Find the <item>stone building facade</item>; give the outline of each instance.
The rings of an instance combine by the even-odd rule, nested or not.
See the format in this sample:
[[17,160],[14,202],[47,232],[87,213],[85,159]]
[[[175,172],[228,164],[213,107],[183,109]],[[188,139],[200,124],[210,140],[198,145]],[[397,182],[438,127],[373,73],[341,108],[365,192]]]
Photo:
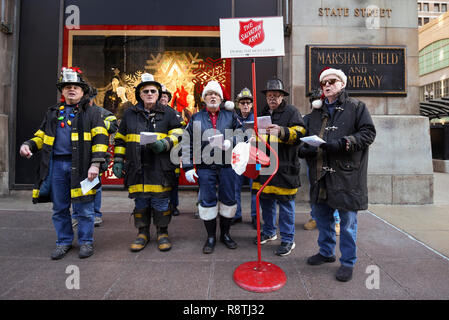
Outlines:
[[[86,37],[94,31],[88,30],[92,25],[111,26],[108,30],[101,30],[100,39],[108,32],[115,37],[120,30],[140,29],[142,25],[160,25],[185,29],[211,30],[216,33],[220,18],[272,16],[284,16],[286,57],[257,59],[257,81],[258,91],[262,90],[267,80],[275,76],[281,78],[290,94],[289,101],[299,108],[302,114],[307,114],[310,110],[307,94],[307,45],[354,47],[364,50],[368,47],[399,47],[404,53],[405,88],[401,94],[359,94],[358,97],[366,103],[373,117],[377,130],[376,140],[370,149],[370,158],[368,171],[369,199],[371,203],[400,204],[425,204],[433,202],[433,176],[428,119],[419,115],[418,32],[417,0],[343,0],[339,1],[271,0],[226,0],[214,2],[215,10],[211,10],[212,2],[204,0],[192,2],[169,0],[163,2],[172,9],[165,11],[159,3],[144,15],[135,9],[138,5],[146,6],[149,1],[137,0],[132,8],[123,5],[123,0],[78,1],[74,0],[23,0],[19,1],[5,0],[5,14],[12,29],[12,34],[0,33],[0,194],[6,194],[11,189],[30,188],[35,162],[21,160],[17,155],[18,145],[33,134],[47,107],[57,101],[57,91],[54,86],[59,70],[69,55],[83,57],[83,51],[75,45],[85,40],[86,45],[95,43]],[[250,84],[250,62],[236,59],[233,63],[232,84],[232,95]],[[79,8],[80,41],[66,38],[72,32],[63,26],[78,20],[72,17]],[[303,162],[299,200],[308,200],[308,192],[305,163]],[[32,106],[32,97],[37,95],[41,97],[40,105]],[[264,101],[259,92],[258,101],[260,107]],[[99,8],[117,8],[121,10],[108,11]],[[34,76],[40,79],[37,87]],[[117,56],[124,50],[115,50]],[[101,61],[92,58],[85,61]]]
[[16,22],[17,14],[17,6],[16,1],[10,0],[3,0],[0,5],[1,18],[0,47],[0,195],[4,195],[9,193],[10,181],[10,157],[11,140],[13,137],[12,130],[14,126],[13,120],[15,99],[14,94],[14,86],[16,66],[17,59],[16,51],[16,43],[18,30],[18,26]]

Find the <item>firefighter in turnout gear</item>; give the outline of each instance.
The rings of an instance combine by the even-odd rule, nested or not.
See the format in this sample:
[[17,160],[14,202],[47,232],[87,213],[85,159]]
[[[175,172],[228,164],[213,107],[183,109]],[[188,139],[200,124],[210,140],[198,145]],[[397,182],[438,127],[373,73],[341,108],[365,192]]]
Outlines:
[[59,103],[49,108],[39,128],[31,139],[23,143],[20,149],[20,155],[29,158],[37,152],[41,152],[41,158],[38,171],[38,177],[33,189],[33,203],[44,202],[53,202],[53,213],[52,218],[57,236],[56,249],[51,253],[51,258],[55,260],[63,258],[71,248],[74,237],[70,212],[71,202],[78,213],[78,241],[80,246],[79,257],[86,258],[93,255],[94,208],[94,199],[96,191],[100,184],[84,194],[79,183],[86,179],[91,181],[98,177],[100,172],[100,167],[105,161],[105,157],[108,146],[108,133],[99,112],[93,108],[89,107],[88,86],[81,77],[81,70],[74,68],[63,68],[62,74],[56,86],[61,92],[65,99],[65,103]]
[[[160,105],[159,100],[161,93],[161,84],[154,80],[153,75],[146,73],[141,76],[141,82],[136,88],[136,96],[137,104],[127,109],[124,114],[115,137],[115,143],[113,173],[119,178],[124,177],[124,184],[128,189],[130,198],[134,199],[135,205],[133,213],[135,226],[138,230],[137,239],[131,244],[130,251],[137,252],[142,250],[147,244],[150,239],[150,225],[152,217],[157,230],[157,239],[158,249],[162,251],[169,251],[172,245],[168,236],[168,226],[172,215],[172,211],[169,205],[170,192],[177,182],[175,173],[176,165],[170,158],[170,151],[178,142],[178,137],[182,136],[181,119],[171,107]],[[147,132],[154,133],[157,137],[157,141],[144,145],[140,144],[140,132]]]
[[[260,240],[261,244],[277,239],[276,220],[277,205],[279,205],[279,227],[281,242],[275,253],[281,256],[287,256],[295,247],[294,237],[295,233],[295,197],[300,185],[299,177],[300,167],[298,152],[301,137],[305,134],[306,130],[301,114],[295,106],[287,104],[283,97],[290,94],[284,90],[284,85],[280,79],[267,80],[266,89],[261,91],[265,94],[267,103],[258,116],[270,116],[272,124],[266,129],[266,135],[261,136],[277,151],[279,160],[279,169],[272,179],[263,190],[260,196],[260,203],[264,222]],[[252,188],[253,192],[257,193],[270,176],[261,174],[253,183]],[[257,244],[257,237],[254,242]]]

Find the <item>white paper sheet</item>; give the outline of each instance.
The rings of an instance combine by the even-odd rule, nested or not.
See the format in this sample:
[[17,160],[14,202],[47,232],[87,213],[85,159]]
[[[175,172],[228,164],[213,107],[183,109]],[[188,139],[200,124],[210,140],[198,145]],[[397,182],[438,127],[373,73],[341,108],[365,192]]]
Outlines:
[[[258,125],[258,129],[265,129],[270,125],[272,124],[270,116],[264,116],[260,117],[257,117]],[[244,129],[246,130],[249,128],[254,128],[254,121],[249,121],[244,123]]]
[[210,145],[214,147],[222,147],[223,143],[223,134],[219,134],[217,135],[216,135],[209,137],[208,138]]
[[157,141],[157,134],[152,132],[141,132],[140,135],[140,145],[143,145],[153,143]]
[[325,143],[325,141],[316,135],[312,135],[314,136],[309,136],[301,138],[299,139],[302,141],[312,146],[317,147],[324,143]]
[[81,189],[83,194],[86,194],[100,182],[98,176],[96,178],[91,181],[87,180],[89,179],[87,178],[80,183],[81,185]]

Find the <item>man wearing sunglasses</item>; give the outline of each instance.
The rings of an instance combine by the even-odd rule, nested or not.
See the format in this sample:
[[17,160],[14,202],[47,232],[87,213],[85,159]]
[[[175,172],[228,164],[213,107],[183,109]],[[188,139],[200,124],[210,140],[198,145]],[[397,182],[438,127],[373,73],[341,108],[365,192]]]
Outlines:
[[[170,150],[178,143],[178,139],[182,134],[181,119],[171,107],[161,105],[158,101],[161,95],[162,88],[160,83],[154,80],[153,75],[146,73],[141,75],[141,82],[136,88],[135,92],[137,104],[127,109],[124,114],[115,138],[114,160],[113,173],[118,178],[124,177],[124,183],[129,192],[129,197],[135,200],[135,208],[133,212],[135,226],[138,230],[137,239],[131,244],[130,251],[135,252],[142,250],[147,244],[150,239],[150,225],[152,217],[157,230],[157,242],[159,251],[167,251],[171,249],[171,243],[168,236],[168,226],[171,219],[172,209],[169,205],[170,192],[177,182],[175,172],[176,166],[170,159]],[[145,145],[140,145],[140,132],[150,132],[157,135],[156,141]]]
[[[244,88],[236,97],[236,101],[239,107],[235,110],[239,121],[243,125],[244,122],[254,121],[254,114],[252,110],[253,106],[253,97],[250,90],[248,88]],[[236,175],[236,181],[235,190],[237,206],[237,210],[233,220],[232,224],[242,222],[241,199],[241,190],[245,180],[248,180],[249,186],[251,190],[252,186],[252,179],[247,178],[243,175]],[[251,223],[254,229],[257,229],[256,204],[256,197],[254,193],[251,197]]]
[[367,209],[368,201],[367,179],[368,153],[369,146],[375,139],[376,131],[368,109],[362,101],[348,96],[345,90],[347,78],[343,71],[326,67],[320,74],[319,79],[323,94],[318,104],[313,102],[313,110],[310,114],[307,124],[307,135],[317,135],[327,142],[317,148],[309,146],[308,158],[310,187],[310,201],[313,206],[319,234],[318,239],[319,253],[308,258],[307,263],[314,266],[336,261],[335,252],[336,240],[334,211],[338,209],[340,217],[340,239],[341,265],[336,274],[337,280],[344,282],[351,280],[353,271],[356,261],[357,211]]
[[[279,206],[279,230],[281,238],[281,243],[275,252],[276,255],[283,256],[289,255],[295,247],[295,197],[300,185],[299,175],[300,169],[298,154],[300,139],[305,133],[305,126],[301,115],[296,107],[287,103],[283,98],[289,95],[280,79],[274,79],[267,82],[266,89],[261,91],[266,95],[266,104],[258,116],[270,116],[272,124],[266,129],[266,133],[263,137],[278,154],[279,162],[278,171],[263,190],[260,196],[260,204],[264,222],[260,237],[260,243],[264,244],[277,239],[276,219],[277,215],[277,206]],[[252,189],[253,193],[258,192],[271,175],[261,175],[253,182]],[[257,244],[257,237],[253,243]]]

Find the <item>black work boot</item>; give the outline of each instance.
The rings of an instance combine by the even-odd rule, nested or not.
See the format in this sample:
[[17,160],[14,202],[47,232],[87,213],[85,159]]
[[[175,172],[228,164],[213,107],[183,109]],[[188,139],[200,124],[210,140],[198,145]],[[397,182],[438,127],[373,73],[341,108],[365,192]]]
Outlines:
[[131,244],[130,249],[133,252],[138,252],[145,248],[150,239],[150,234],[149,230],[150,226],[151,210],[150,208],[145,208],[141,209],[134,209],[133,213],[134,217],[134,221],[135,227],[139,229],[137,237],[133,243]]
[[133,252],[138,252],[145,248],[145,247],[148,243],[150,239],[150,236],[149,227],[142,227],[144,228],[139,228],[138,234],[136,238],[132,244],[131,243],[130,250]]
[[157,239],[158,249],[161,251],[168,251],[171,249],[172,245],[168,235],[168,228],[166,227],[158,227],[157,230]]
[[221,234],[220,237],[220,241],[225,244],[226,248],[233,249],[237,248],[237,243],[231,238],[229,233],[231,224],[233,219],[231,218],[226,218],[222,216],[220,216],[220,230]]
[[216,218],[213,218],[215,219],[204,221],[204,223],[208,236],[204,246],[203,247],[203,252],[204,254],[208,254],[213,253],[216,242]]

